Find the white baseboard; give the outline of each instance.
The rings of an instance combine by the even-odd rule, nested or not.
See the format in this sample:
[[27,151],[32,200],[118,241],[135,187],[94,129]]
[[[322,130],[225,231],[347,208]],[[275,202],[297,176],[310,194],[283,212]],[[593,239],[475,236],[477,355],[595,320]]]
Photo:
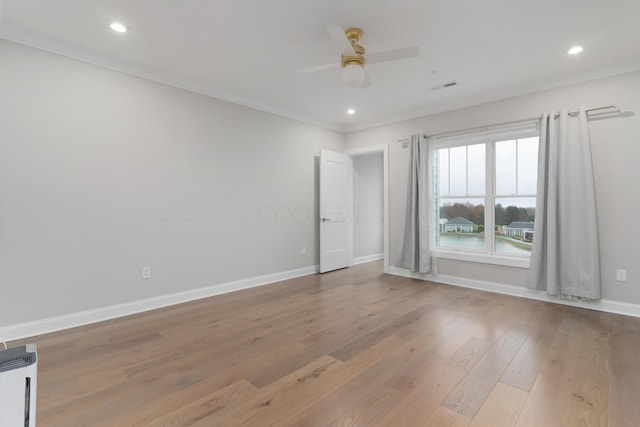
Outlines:
[[376,261],[383,259],[384,259],[384,253],[378,253],[380,254],[376,254],[355,258],[353,260],[353,265],[361,264]]
[[[11,341],[107,320],[200,299],[244,289],[260,286],[280,281],[317,273],[317,266],[303,268],[245,279],[212,286],[115,305],[12,325],[0,327],[0,337],[6,341]],[[574,302],[557,299],[548,295],[544,292],[532,290],[522,287],[444,275],[418,274],[398,267],[389,267],[389,274],[431,281],[446,284],[560,304],[631,316],[640,317],[640,305],[610,300],[603,300],[588,302]],[[354,264],[374,261],[383,258],[376,255],[354,259]]]
[[636,317],[640,317],[640,305],[610,300],[603,299],[595,301],[570,301],[559,299],[549,295],[543,291],[532,290],[524,287],[488,282],[465,278],[445,275],[438,275],[414,273],[408,270],[396,267],[389,267],[389,274],[413,278],[462,287],[498,293],[542,301],[571,306]]
[[303,268],[245,279],[177,293],[165,295],[79,312],[12,325],[0,327],[0,337],[6,341],[11,341],[66,329],[116,318],[173,305],[236,291],[264,285],[280,281],[317,273],[317,265]]

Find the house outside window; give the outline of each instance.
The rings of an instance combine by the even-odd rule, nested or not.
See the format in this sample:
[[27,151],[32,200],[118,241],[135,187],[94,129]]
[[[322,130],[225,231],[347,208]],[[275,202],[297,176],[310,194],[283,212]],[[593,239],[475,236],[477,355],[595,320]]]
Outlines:
[[474,223],[462,217],[457,217],[445,223],[444,232],[451,232],[455,233],[458,232],[469,233],[473,232],[474,228]]
[[518,266],[528,266],[532,245],[537,185],[537,166],[538,144],[537,129],[533,126],[513,129],[438,139],[431,144],[432,156],[432,198],[434,213],[432,250],[440,257]]
[[504,235],[511,236],[519,236],[523,238],[528,237],[524,240],[532,241],[534,221],[529,221],[525,222],[517,221],[518,222],[513,222],[506,226],[502,228]]

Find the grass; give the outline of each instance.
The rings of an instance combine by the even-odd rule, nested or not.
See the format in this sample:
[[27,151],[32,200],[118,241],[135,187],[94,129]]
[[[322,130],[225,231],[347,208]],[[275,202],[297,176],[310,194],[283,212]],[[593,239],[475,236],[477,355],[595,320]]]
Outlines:
[[499,239],[507,242],[514,246],[524,250],[531,250],[532,246],[532,244],[527,242],[525,242],[508,237],[503,236],[499,235],[495,235],[496,239]]

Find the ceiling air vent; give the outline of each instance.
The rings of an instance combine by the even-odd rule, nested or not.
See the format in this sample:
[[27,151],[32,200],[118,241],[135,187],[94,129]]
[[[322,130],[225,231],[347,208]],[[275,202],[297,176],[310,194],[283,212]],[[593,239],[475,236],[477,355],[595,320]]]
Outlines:
[[458,84],[457,81],[453,81],[442,84],[441,84],[431,87],[431,90],[440,90],[445,88],[449,88],[457,85]]

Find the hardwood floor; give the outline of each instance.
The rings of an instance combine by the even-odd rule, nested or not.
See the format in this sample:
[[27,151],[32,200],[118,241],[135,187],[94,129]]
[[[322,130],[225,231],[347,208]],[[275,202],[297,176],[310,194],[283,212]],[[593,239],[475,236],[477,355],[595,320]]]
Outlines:
[[39,345],[38,427],[101,426],[259,426],[371,426],[375,427],[448,426],[536,426],[637,426],[640,419],[640,322],[634,318],[499,295],[381,274],[381,263],[370,263],[322,275],[315,275],[29,339]]

